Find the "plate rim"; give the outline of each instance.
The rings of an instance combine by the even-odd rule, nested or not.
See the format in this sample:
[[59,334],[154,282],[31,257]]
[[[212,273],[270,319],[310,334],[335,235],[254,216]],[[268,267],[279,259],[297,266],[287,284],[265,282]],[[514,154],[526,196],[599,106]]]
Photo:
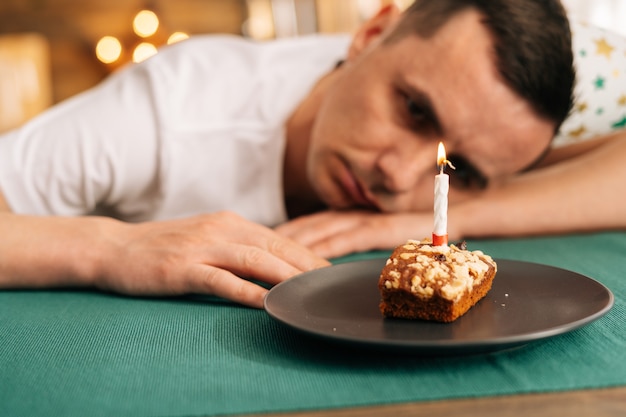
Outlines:
[[313,328],[305,328],[285,319],[271,307],[272,297],[285,286],[293,285],[294,280],[302,280],[311,275],[319,274],[321,270],[350,268],[357,264],[383,262],[388,259],[388,255],[377,255],[370,258],[337,263],[323,268],[305,272],[291,278],[276,285],[269,290],[264,299],[264,310],[272,319],[289,328],[316,338],[343,344],[377,349],[384,348],[418,353],[435,349],[441,350],[442,353],[462,351],[473,352],[488,352],[508,349],[571,332],[597,320],[608,313],[614,305],[615,299],[614,295],[609,288],[598,280],[581,273],[560,267],[535,262],[503,258],[493,258],[498,263],[512,263],[556,270],[573,274],[579,277],[590,281],[602,288],[608,296],[608,300],[604,306],[597,311],[578,320],[536,331],[504,336],[473,340],[457,340],[453,339],[416,341],[399,339],[385,340],[378,338],[356,337],[348,337]]

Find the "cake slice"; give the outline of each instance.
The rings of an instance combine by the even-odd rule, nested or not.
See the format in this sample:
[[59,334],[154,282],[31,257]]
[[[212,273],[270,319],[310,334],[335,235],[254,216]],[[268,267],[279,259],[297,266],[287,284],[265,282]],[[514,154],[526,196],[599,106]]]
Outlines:
[[467,251],[464,242],[458,246],[454,245],[434,246],[428,238],[422,241],[410,240],[395,249],[381,272],[378,284],[382,299],[379,306],[382,314],[390,318],[418,319],[442,322],[452,322],[464,314],[490,291],[497,269],[497,264],[491,257],[480,251]]

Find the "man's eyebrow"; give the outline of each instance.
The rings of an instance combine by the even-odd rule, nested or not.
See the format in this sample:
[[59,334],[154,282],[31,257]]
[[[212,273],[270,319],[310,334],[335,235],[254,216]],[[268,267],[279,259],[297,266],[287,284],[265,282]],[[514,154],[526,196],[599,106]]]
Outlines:
[[430,121],[437,134],[441,137],[443,134],[443,127],[440,119],[429,95],[422,90],[408,84],[406,87],[407,96],[420,108]]

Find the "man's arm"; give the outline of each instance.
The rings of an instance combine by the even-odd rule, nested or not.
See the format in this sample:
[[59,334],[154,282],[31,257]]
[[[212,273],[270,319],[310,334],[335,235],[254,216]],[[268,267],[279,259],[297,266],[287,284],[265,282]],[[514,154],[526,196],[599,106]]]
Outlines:
[[132,295],[178,295],[192,293],[217,295],[245,305],[261,308],[267,290],[245,278],[254,278],[272,285],[305,271],[328,265],[327,261],[316,256],[306,249],[262,226],[249,222],[234,214],[225,212],[171,221],[130,224],[103,217],[60,217],[26,216],[12,214],[0,194],[0,288],[90,287]]
[[624,134],[625,131],[599,136],[594,138],[563,146],[551,149],[541,161],[537,165],[532,168],[536,169],[543,168],[563,161],[575,158],[590,152],[599,147],[613,140],[619,140],[620,136]]
[[476,198],[451,208],[449,217],[454,219],[455,234],[465,237],[516,236],[564,233],[626,228],[626,206],[623,202],[626,180],[626,131],[620,131],[595,141],[595,148],[588,147],[582,152],[568,153],[567,149],[558,150],[547,158],[546,164],[534,170],[511,179],[488,190]]

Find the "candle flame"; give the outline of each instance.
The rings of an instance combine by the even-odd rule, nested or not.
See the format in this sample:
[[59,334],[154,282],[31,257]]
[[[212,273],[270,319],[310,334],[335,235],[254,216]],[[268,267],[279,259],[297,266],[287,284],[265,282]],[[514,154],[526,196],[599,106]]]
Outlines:
[[446,153],[444,145],[442,142],[439,142],[437,156],[437,165],[440,166],[444,165],[447,161],[446,157]]
[[452,169],[456,169],[453,165],[447,158],[445,148],[443,142],[439,142],[438,148],[437,159],[437,165],[440,169],[442,173],[443,172],[443,168],[447,165]]

